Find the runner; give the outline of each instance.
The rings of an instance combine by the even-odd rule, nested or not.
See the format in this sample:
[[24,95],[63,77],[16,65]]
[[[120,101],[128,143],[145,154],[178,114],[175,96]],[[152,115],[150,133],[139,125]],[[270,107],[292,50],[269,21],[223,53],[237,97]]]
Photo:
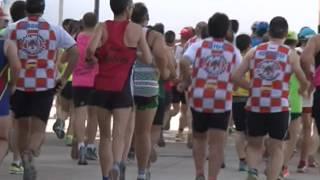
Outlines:
[[[233,86],[231,82],[231,74],[239,63],[241,58],[232,44],[226,41],[225,38],[229,29],[229,19],[225,14],[215,13],[209,20],[208,24],[210,37],[201,42],[196,43],[190,46],[186,51],[184,55],[184,59],[181,63],[181,71],[183,75],[183,82],[180,84],[180,88],[187,88],[191,77],[192,81],[190,95],[190,103],[193,119],[193,141],[194,145],[193,150],[194,158],[196,169],[196,180],[205,180],[204,168],[206,157],[206,148],[209,143],[209,157],[208,180],[217,180],[221,165],[223,162],[225,142],[232,103],[232,95]],[[190,65],[192,65],[193,72],[190,76]]]
[[257,22],[259,23],[255,24],[256,27],[254,28],[255,32],[255,36],[252,37],[252,47],[254,47],[264,42],[263,37],[264,39],[265,34],[268,32],[269,24],[266,22]]
[[[299,83],[295,74],[294,73],[291,77],[289,84],[289,102],[291,110],[290,118],[291,120],[289,127],[289,139],[286,143],[284,154],[284,162],[282,170],[281,177],[285,178],[289,176],[290,174],[288,166],[289,161],[291,160],[293,156],[297,146],[297,143],[299,139],[301,131],[301,126],[302,104],[302,98],[300,94],[299,93]],[[295,49],[298,43],[298,37],[296,33],[294,32],[289,32],[285,42],[286,46],[287,45],[292,49],[290,50],[295,51]]]
[[[283,44],[288,32],[288,22],[282,17],[276,17],[271,20],[269,30],[270,42],[261,44],[249,51],[241,65],[232,78],[239,86],[249,90],[250,93],[246,108],[248,112],[247,120],[248,124],[247,128],[248,132],[247,160],[249,167],[248,176],[247,180],[254,180],[258,179],[258,170],[257,168],[263,153],[264,136],[269,135],[269,140],[268,144],[270,151],[270,159],[266,172],[268,180],[276,180],[280,173],[283,163],[284,141],[287,137],[288,126],[289,122],[289,104],[288,100],[289,90],[289,81],[292,73],[294,72],[301,85],[301,92],[305,92],[309,84],[300,66],[299,57],[295,51],[291,51],[290,48]],[[250,70],[251,79],[250,83],[242,78]]]
[[[13,153],[13,160],[9,168],[9,173],[12,174],[23,174],[23,167],[21,161],[20,155],[17,142],[17,124],[15,119],[14,121],[14,116],[12,113],[12,127],[9,134],[10,138],[9,143],[10,143],[10,147]],[[17,21],[26,17],[26,13],[25,12],[26,8],[26,4],[25,1],[16,1],[11,5],[10,10],[10,14],[13,22],[17,22]],[[11,108],[12,110],[12,105]]]
[[[95,144],[94,145],[97,129],[97,121],[96,114],[93,107],[91,107],[91,100],[94,88],[94,81],[95,77],[98,72],[98,66],[96,62],[87,62],[85,58],[86,58],[86,50],[90,42],[93,35],[94,29],[97,23],[97,18],[95,14],[91,13],[86,13],[82,19],[83,30],[78,34],[76,39],[79,52],[80,52],[78,63],[73,72],[72,85],[72,90],[74,110],[74,133],[77,140],[78,146],[79,155],[78,162],[79,165],[88,165],[87,160],[97,160],[97,156]],[[85,140],[87,140],[88,144],[85,144]],[[86,118],[87,120],[87,128],[86,125]]]
[[[119,180],[120,172],[120,164],[124,152],[125,132],[129,119],[133,104],[133,98],[131,92],[131,75],[132,67],[137,57],[144,63],[151,64],[152,57],[147,43],[145,37],[145,33],[140,25],[135,24],[129,21],[134,7],[132,0],[110,0],[111,9],[114,15],[114,20],[109,20],[104,23],[100,23],[96,29],[92,40],[87,51],[87,59],[90,61],[98,61],[99,67],[99,71],[95,80],[95,87],[96,91],[93,98],[97,113],[100,131],[100,146],[99,151],[101,168],[103,180],[108,180],[110,175],[111,180]],[[111,117],[113,117],[113,127],[111,136]],[[136,52],[138,47],[140,52]]]
[[[315,119],[316,124],[318,131],[319,134],[320,132],[320,81],[319,79],[320,75],[320,36],[316,34],[316,36],[311,38],[308,42],[308,43],[301,56],[303,68],[309,79],[313,81],[313,86],[314,86],[316,90],[314,94],[313,107],[312,111],[312,115]],[[312,65],[315,66],[315,72],[313,75],[311,68],[310,68]],[[320,161],[320,154],[318,151],[317,158],[318,156],[318,161]]]
[[[236,141],[236,149],[238,154],[239,160],[239,171],[247,171],[246,152],[245,152],[247,144],[246,135],[246,126],[247,128],[246,120],[246,112],[245,107],[249,94],[247,90],[241,88],[237,88],[237,89],[233,94],[232,114],[233,120],[234,121],[237,132],[236,138],[235,143]],[[245,34],[242,34],[236,37],[236,45],[239,50],[240,50],[242,57],[244,57],[251,47],[251,40],[250,36]],[[246,79],[249,80],[249,74],[246,74]]]
[[[7,153],[9,145],[9,133],[11,124],[11,120],[9,112],[10,100],[10,94],[14,93],[18,74],[21,68],[21,65],[17,56],[17,48],[15,44],[10,40],[0,40],[0,166],[3,160]],[[0,25],[6,16],[3,11],[0,7]],[[10,68],[11,74],[11,81],[9,81],[8,76],[8,68]]]
[[[135,148],[138,166],[138,180],[143,180],[150,179],[151,174],[150,169],[147,169],[150,157],[152,144],[151,137],[151,130],[154,118],[157,110],[158,105],[159,83],[158,85],[159,75],[160,75],[162,79],[167,79],[170,74],[166,67],[168,62],[167,49],[163,35],[151,29],[146,29],[145,27],[147,41],[153,56],[153,63],[150,65],[145,65],[138,59],[135,64],[134,69],[134,97],[136,108],[135,118],[136,122],[135,131]],[[136,3],[134,7],[131,19],[133,22],[139,24],[144,27],[149,23],[149,15],[147,7],[142,3]]]
[[[193,44],[203,40],[204,39],[208,37],[209,37],[208,30],[208,24],[205,22],[199,22],[196,26],[195,34],[196,34],[195,36],[190,39],[189,40],[186,44],[184,48],[184,51]],[[186,102],[187,109],[186,116],[185,115],[187,125],[189,130],[188,129],[187,142],[187,147],[190,149],[192,149],[193,145],[192,140],[192,115],[190,107],[188,100],[188,93],[187,90],[184,94]]]
[[[37,174],[34,164],[34,157],[39,156],[41,147],[44,140],[45,130],[49,115],[55,91],[59,91],[61,87],[65,84],[66,80],[71,73],[78,56],[78,52],[75,47],[75,41],[62,28],[49,24],[42,16],[45,8],[45,4],[44,0],[26,0],[26,6],[27,18],[22,19],[16,24],[10,25],[8,29],[8,37],[18,45],[18,54],[23,68],[19,74],[17,85],[17,90],[12,98],[13,109],[18,125],[18,142],[24,168],[24,180],[36,180]],[[60,48],[65,48],[69,58],[69,64],[64,74],[55,82],[55,58],[56,51]],[[33,38],[41,39],[37,44],[33,44]],[[47,41],[50,45],[48,46],[44,45]]]
[[[314,154],[315,150],[312,149],[317,149],[319,143],[315,141],[315,136],[318,134],[314,133],[313,134],[314,128],[314,121],[312,117],[312,113],[313,95],[309,96],[311,97],[303,97],[303,104],[302,121],[303,129],[302,144],[300,156],[300,160],[297,169],[297,171],[301,173],[305,173],[309,165],[308,159]],[[298,35],[300,47],[296,49],[300,55],[303,51],[309,39],[316,35],[315,30],[314,32],[311,28],[305,27],[300,30],[300,31]]]
[[186,46],[188,41],[194,36],[191,28],[187,27],[186,27],[181,30],[180,35],[181,35],[181,39],[179,44],[175,45],[175,51],[174,49],[175,58],[177,66],[176,68],[177,78],[178,79],[174,80],[172,90],[171,89],[172,95],[172,105],[173,109],[169,111],[169,117],[166,121],[167,126],[170,127],[170,122],[172,117],[176,116],[181,111],[181,115],[179,119],[179,127],[178,132],[176,135],[177,141],[182,141],[183,139],[183,132],[185,128],[186,126],[187,128],[187,122],[186,115],[188,108],[186,104],[186,101],[184,92],[178,92],[177,89],[177,84],[179,84],[179,78],[180,70],[179,63],[182,58],[185,46]]

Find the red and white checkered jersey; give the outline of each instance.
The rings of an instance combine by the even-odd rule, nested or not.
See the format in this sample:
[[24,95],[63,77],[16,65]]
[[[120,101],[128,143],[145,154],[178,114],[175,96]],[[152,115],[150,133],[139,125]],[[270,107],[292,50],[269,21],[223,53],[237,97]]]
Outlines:
[[69,48],[75,45],[75,42],[72,37],[65,32],[62,28],[55,27],[51,25],[46,21],[43,18],[32,16],[24,19],[8,27],[8,37],[12,40],[16,42],[18,49],[18,55],[21,61],[22,68],[19,74],[19,78],[17,84],[17,90],[32,92],[37,91],[44,91],[55,88],[55,81],[57,74],[57,69],[55,63],[56,57],[56,53],[58,48]]
[[284,112],[289,111],[289,103],[288,99],[289,91],[289,83],[292,72],[292,68],[289,62],[289,58],[290,48],[284,45],[280,45],[272,43],[265,43],[256,47],[254,58],[250,62],[251,88],[249,97],[246,108],[247,110],[252,112],[267,113],[271,113]]
[[192,61],[193,67],[191,90],[189,91],[190,104],[192,108],[199,112],[212,113],[223,113],[231,110],[232,106],[232,100],[233,84],[231,81],[231,75],[240,63],[241,59],[241,56],[232,44],[223,40],[208,38],[201,42],[195,43],[188,48],[184,56],[188,59]]

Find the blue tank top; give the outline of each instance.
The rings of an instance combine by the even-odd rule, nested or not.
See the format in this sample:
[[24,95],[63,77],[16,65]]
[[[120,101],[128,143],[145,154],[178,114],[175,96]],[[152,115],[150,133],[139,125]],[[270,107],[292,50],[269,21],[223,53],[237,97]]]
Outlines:
[[1,77],[3,77],[3,73],[2,72],[6,70],[5,68],[7,67],[8,63],[7,59],[4,52],[4,42],[5,42],[4,40],[0,40],[0,67]]
[[8,68],[8,62],[4,52],[4,40],[0,40],[0,100],[1,100],[6,91],[7,87]]

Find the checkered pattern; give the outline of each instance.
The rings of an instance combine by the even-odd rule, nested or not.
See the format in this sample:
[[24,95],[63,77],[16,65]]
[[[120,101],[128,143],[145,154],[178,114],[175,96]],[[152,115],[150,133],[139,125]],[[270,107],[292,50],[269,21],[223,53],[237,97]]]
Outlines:
[[21,61],[22,67],[17,84],[17,89],[24,91],[45,91],[54,88],[55,84],[55,76],[56,74],[55,61],[57,45],[57,39],[55,33],[50,26],[50,24],[41,18],[29,17],[17,23],[15,28],[11,31],[9,36],[11,40],[16,41],[18,49],[18,54]]
[[252,87],[250,91],[250,96],[248,100],[246,109],[251,112],[268,113],[272,113],[289,111],[289,104],[288,100],[289,90],[289,83],[292,72],[292,68],[289,62],[289,54],[290,50],[289,47],[282,45],[278,45],[267,43],[261,45],[257,47],[254,57],[250,64],[250,71],[252,82]]
[[234,47],[229,43],[224,41],[212,40],[204,40],[202,45],[197,51],[196,55],[196,59],[193,65],[192,83],[190,93],[189,95],[192,108],[199,112],[212,113],[220,113],[230,111],[232,107],[232,97],[233,85],[231,82],[231,75],[232,71],[236,68],[236,55]]

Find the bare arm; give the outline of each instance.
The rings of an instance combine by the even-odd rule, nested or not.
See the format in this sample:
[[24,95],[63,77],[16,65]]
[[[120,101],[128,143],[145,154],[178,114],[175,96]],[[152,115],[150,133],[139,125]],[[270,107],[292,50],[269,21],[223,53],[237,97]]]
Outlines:
[[146,64],[151,64],[152,62],[152,55],[148,44],[146,39],[144,31],[143,31],[141,27],[139,42],[138,40],[138,49],[140,50],[141,54],[139,54],[139,58],[141,61],[142,62]]
[[[169,57],[167,54],[167,47],[165,43],[164,37],[160,34],[158,33],[154,33],[154,37],[155,36],[151,41],[148,41],[150,46],[152,47],[152,53],[154,57],[158,70],[159,68],[160,74],[162,79],[166,79],[169,78],[169,75],[167,70],[169,61],[171,57],[169,53]],[[147,39],[151,39],[151,37]],[[149,32],[152,33],[154,32]]]
[[64,52],[68,58],[68,64],[61,78],[63,83],[64,82],[69,78],[69,77],[72,73],[74,68],[75,68],[79,55],[78,48],[77,50],[76,46],[74,46],[68,49]]
[[174,55],[170,48],[167,48],[166,50],[168,58],[168,63],[166,67],[167,72],[168,71],[170,81],[171,80],[173,80],[177,78],[176,69],[176,63]]
[[308,89],[310,84],[309,84],[306,76],[301,67],[299,60],[299,56],[296,51],[292,51],[289,56],[290,59],[290,63],[292,67],[292,69],[296,76],[300,84],[300,90],[302,94]]
[[104,29],[104,24],[102,23],[100,23],[96,28],[94,31],[92,39],[88,47],[86,55],[87,56],[86,59],[93,60],[93,61],[97,61],[96,57],[95,56],[96,49],[100,46],[101,42],[103,42],[103,40],[107,38],[107,34]]
[[19,72],[21,69],[21,65],[20,60],[18,56],[16,44],[9,40],[6,40],[5,43],[5,53],[8,59],[10,70],[11,76],[11,80],[10,84],[14,86],[17,81],[19,73]]
[[185,56],[180,62],[180,73],[182,80],[182,88],[185,89],[191,84],[191,74],[190,70],[191,62],[188,58],[188,57]]
[[251,49],[246,55],[241,63],[239,67],[232,75],[232,81],[236,84],[234,85],[239,86],[245,89],[250,89],[250,83],[244,78],[246,73],[249,71],[250,65],[250,61],[253,57],[255,52],[255,49]]
[[311,38],[308,42],[306,47],[303,52],[301,56],[301,65],[307,77],[307,78],[311,79],[312,77],[312,73],[311,68],[315,63],[315,57],[318,52],[319,52],[320,48],[320,47],[317,42],[319,39],[320,41],[320,36],[316,36],[312,38]]

